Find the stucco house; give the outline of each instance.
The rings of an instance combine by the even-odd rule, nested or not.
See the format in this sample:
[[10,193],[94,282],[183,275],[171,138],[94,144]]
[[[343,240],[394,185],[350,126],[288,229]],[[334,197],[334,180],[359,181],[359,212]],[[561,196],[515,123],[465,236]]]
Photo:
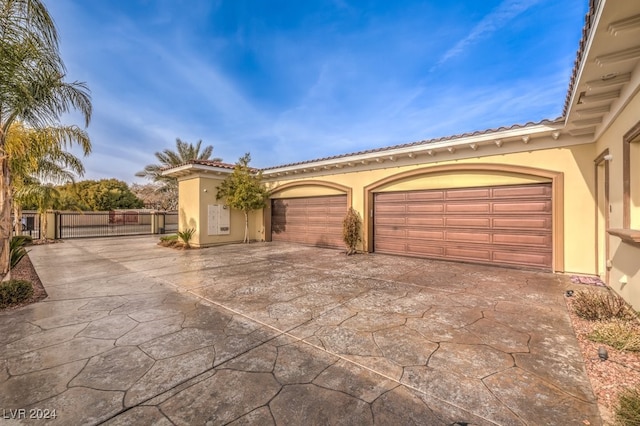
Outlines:
[[[487,130],[267,168],[261,171],[272,192],[269,207],[251,216],[251,239],[263,241],[285,241],[341,248],[341,222],[349,205],[362,214],[364,229],[362,250],[372,252],[530,268],[563,273],[597,275],[636,307],[640,308],[640,63],[640,2],[623,0],[592,0],[565,102],[563,115],[560,119]],[[179,179],[179,227],[196,229],[192,245],[198,247],[241,241],[244,233],[244,214],[230,210],[215,199],[217,186],[234,166],[204,161],[193,161],[163,172]]]

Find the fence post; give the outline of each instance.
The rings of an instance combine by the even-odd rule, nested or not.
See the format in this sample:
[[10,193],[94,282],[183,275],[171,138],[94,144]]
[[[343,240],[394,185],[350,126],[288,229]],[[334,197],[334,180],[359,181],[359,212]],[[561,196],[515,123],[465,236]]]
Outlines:
[[[40,232],[44,232],[44,238],[49,239],[56,239],[56,229],[57,231],[56,222],[56,216],[55,212],[51,211],[46,211],[43,215],[46,215],[47,227]],[[42,224],[42,219],[41,222]]]
[[151,214],[150,227],[151,225],[151,234],[157,234],[158,232],[158,212],[154,210]]

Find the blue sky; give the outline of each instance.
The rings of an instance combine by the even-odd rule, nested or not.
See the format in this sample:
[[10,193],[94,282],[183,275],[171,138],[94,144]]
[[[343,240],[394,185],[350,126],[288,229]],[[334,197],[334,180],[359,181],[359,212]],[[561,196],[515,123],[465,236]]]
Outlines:
[[462,0],[458,1],[414,0],[44,0],[60,31],[62,55],[68,70],[67,80],[85,81],[91,88],[94,112],[89,130],[94,152],[84,160],[88,180],[113,177],[130,182],[145,182],[133,175],[155,161],[154,152],[175,146],[175,138],[214,146],[214,155],[232,164],[246,152],[251,152],[255,167],[267,167],[403,143],[560,116],[587,8],[587,0]]

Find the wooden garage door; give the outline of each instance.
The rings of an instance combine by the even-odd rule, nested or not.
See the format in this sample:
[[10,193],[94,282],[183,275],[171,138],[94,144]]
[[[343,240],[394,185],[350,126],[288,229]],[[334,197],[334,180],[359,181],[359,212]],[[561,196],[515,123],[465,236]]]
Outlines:
[[374,194],[374,250],[381,253],[400,254],[420,257],[539,268],[549,270],[552,266],[552,189],[549,183],[544,184],[382,193]]
[[342,223],[347,210],[347,198],[345,194],[335,196],[328,196],[304,198],[276,199],[272,200],[272,241],[284,241],[324,247],[344,248],[342,237]]

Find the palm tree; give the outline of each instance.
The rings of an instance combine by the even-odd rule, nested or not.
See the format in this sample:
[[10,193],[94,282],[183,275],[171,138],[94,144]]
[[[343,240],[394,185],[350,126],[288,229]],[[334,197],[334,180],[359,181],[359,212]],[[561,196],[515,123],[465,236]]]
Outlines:
[[32,129],[49,129],[49,135],[61,145],[65,145],[79,142],[77,128],[71,127],[58,127],[61,115],[77,109],[84,117],[85,127],[89,124],[92,108],[87,86],[80,82],[66,83],[64,79],[66,70],[59,53],[57,29],[42,0],[0,0],[0,154],[0,227],[0,272],[4,274],[8,273],[10,264],[9,242],[11,237],[12,179],[10,167],[10,160],[6,145],[13,122],[20,121]]
[[210,158],[213,152],[213,146],[209,145],[201,151],[202,140],[199,140],[195,145],[183,141],[179,138],[176,138],[176,152],[168,148],[154,154],[159,163],[146,165],[144,170],[136,173],[136,177],[143,177],[162,184],[158,191],[166,192],[170,197],[174,199],[174,204],[177,209],[177,191],[178,187],[176,178],[163,176],[162,171],[167,168],[175,167],[193,160],[206,160],[214,162],[221,162],[222,158]]
[[[61,128],[30,129],[24,127],[22,123],[16,122],[11,126],[6,145],[13,184],[13,215],[16,220],[14,226],[17,234],[20,230],[21,225],[17,220],[21,215],[22,204],[29,202],[33,204],[31,195],[35,187],[42,185],[41,181],[52,182],[58,184],[74,183],[76,176],[83,177],[85,169],[80,159],[71,153],[64,150],[64,146],[60,142],[61,137],[55,135],[60,132]],[[88,135],[84,130],[72,126],[62,133],[67,134],[73,134],[75,139],[82,147],[85,153],[91,152],[91,145]]]
[[16,196],[22,200],[34,203],[41,218],[41,224],[40,229],[41,239],[45,240],[47,239],[46,234],[48,227],[46,211],[51,209],[56,208],[61,195],[57,188],[51,183],[45,184],[35,181],[21,188],[17,191]]

